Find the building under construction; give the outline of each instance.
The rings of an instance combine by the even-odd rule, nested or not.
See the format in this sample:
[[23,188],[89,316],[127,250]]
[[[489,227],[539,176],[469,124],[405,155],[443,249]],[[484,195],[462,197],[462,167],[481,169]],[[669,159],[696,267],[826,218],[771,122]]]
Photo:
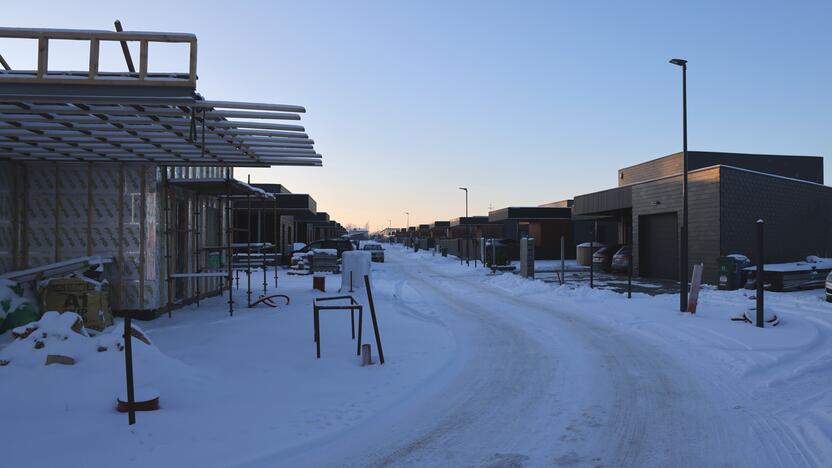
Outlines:
[[[0,74],[0,276],[21,282],[34,281],[100,263],[111,286],[111,304],[115,313],[130,311],[144,319],[228,289],[235,267],[262,268],[265,283],[267,266],[278,263],[281,239],[263,239],[253,246],[250,234],[244,243],[235,242],[233,216],[234,205],[257,201],[277,210],[279,200],[274,194],[233,179],[233,167],[320,166],[322,162],[304,128],[284,121],[299,121],[303,106],[209,100],[197,93],[197,38],[192,34],[120,31],[114,31],[0,28],[0,37],[36,42],[37,68],[23,71],[2,59]],[[89,45],[89,67],[85,70],[54,70],[49,67],[50,41],[82,41]],[[156,43],[180,43],[189,48],[186,73],[149,73],[150,52]],[[103,43],[119,43],[124,53],[126,72],[106,72],[99,69],[100,50]]]

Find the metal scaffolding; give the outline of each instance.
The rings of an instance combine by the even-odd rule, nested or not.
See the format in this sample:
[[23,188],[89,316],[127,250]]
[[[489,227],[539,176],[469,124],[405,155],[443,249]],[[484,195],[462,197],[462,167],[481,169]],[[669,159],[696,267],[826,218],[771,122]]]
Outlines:
[[[168,310],[172,309],[176,300],[174,281],[179,278],[188,278],[192,280],[193,299],[198,307],[202,288],[200,282],[206,278],[219,278],[222,282],[219,290],[228,287],[229,314],[233,316],[234,306],[232,289],[235,274],[242,270],[246,276],[247,307],[252,307],[252,278],[253,268],[263,268],[263,296],[267,293],[268,251],[273,257],[275,287],[278,279],[279,254],[278,233],[275,234],[275,243],[255,242],[254,229],[251,224],[251,203],[254,198],[267,200],[275,198],[269,193],[232,178],[230,171],[226,171],[224,178],[173,179],[165,171],[162,176],[165,187],[165,230],[168,292]],[[203,208],[199,201],[204,196],[217,197],[221,210],[225,211],[226,233],[223,245],[201,245],[202,233],[201,212]],[[172,217],[172,202],[175,197],[173,186],[191,192],[195,200],[190,217],[194,221],[191,228],[176,225]],[[191,271],[177,272],[173,260],[174,233],[191,234],[193,262]],[[205,254],[225,251],[226,267],[210,271],[203,268],[201,262]],[[236,226],[236,212],[245,210],[248,218],[245,227]],[[245,233],[245,242],[234,242],[236,232]],[[277,217],[277,203],[274,199],[273,211]],[[234,205],[245,201],[245,208]],[[257,212],[262,212],[262,206]]]

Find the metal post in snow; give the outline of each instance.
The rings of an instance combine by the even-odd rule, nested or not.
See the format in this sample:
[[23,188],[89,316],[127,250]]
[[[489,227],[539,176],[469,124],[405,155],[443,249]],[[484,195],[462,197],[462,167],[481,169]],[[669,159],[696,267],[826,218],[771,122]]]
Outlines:
[[561,266],[560,284],[563,285],[565,281],[565,237],[561,235],[560,244]]
[[496,239],[492,238],[491,240],[492,246],[492,264],[491,262],[492,267],[495,267],[495,272],[496,270],[497,263],[496,258]]
[[630,259],[628,262],[628,290],[627,295],[629,300],[632,296],[632,280],[633,262],[633,258],[632,251],[631,249]]
[[756,279],[757,283],[756,302],[756,326],[760,328],[764,328],[764,248],[763,242],[764,236],[764,221],[761,219],[757,219],[757,257]]
[[590,247],[590,288],[594,288],[594,249],[597,242],[597,220],[595,220],[594,223],[593,236],[593,240],[590,241],[591,246]]
[[128,413],[128,417],[129,425],[133,425],[136,421],[135,416],[135,404],[134,389],[133,372],[131,322],[131,313],[127,310],[124,321],[124,343],[126,378]]
[[683,181],[682,188],[683,210],[681,232],[681,243],[679,263],[680,295],[679,298],[681,312],[687,311],[688,299],[688,185],[688,145],[686,91],[686,77],[687,61],[682,59],[671,59],[670,63],[682,67],[682,111],[683,143]]
[[277,287],[279,258],[282,258],[281,253],[279,249],[280,243],[280,238],[279,223],[277,211],[277,195],[274,195],[273,213],[273,217],[274,251],[274,286],[275,290]]
[[[247,303],[248,307],[252,307],[251,297],[252,293],[251,286],[251,235],[252,231],[251,214],[252,209],[251,200],[251,192],[249,189],[246,194],[246,202],[247,200],[246,214],[247,223],[246,230],[246,268],[247,290]],[[247,180],[248,185],[250,183],[250,174]]]
[[[375,311],[370,280],[368,275],[364,275],[365,286],[368,298],[371,315],[371,319],[373,324],[375,337],[379,355],[380,365],[385,363],[383,351],[378,323]],[[359,346],[361,344],[359,340]],[[360,335],[360,328],[359,333]]]
[[234,281],[233,272],[233,254],[232,250],[233,226],[232,219],[234,216],[233,208],[231,200],[230,169],[226,169],[225,177],[226,194],[225,199],[226,245],[226,256],[228,279],[228,297],[229,315],[233,317],[233,285]]

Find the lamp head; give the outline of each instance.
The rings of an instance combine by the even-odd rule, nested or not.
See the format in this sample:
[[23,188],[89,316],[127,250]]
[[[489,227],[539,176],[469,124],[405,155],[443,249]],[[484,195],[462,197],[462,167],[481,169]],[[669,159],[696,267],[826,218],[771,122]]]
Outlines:
[[670,63],[678,66],[685,67],[687,63],[687,60],[681,59],[675,58],[677,59],[672,59],[668,62]]

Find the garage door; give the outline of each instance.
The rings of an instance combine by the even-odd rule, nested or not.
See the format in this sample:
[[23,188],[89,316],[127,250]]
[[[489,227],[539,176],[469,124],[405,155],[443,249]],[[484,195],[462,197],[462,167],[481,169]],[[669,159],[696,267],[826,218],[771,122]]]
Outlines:
[[639,268],[641,276],[648,277],[671,279],[678,279],[678,242],[677,215],[675,212],[662,214],[639,216]]

